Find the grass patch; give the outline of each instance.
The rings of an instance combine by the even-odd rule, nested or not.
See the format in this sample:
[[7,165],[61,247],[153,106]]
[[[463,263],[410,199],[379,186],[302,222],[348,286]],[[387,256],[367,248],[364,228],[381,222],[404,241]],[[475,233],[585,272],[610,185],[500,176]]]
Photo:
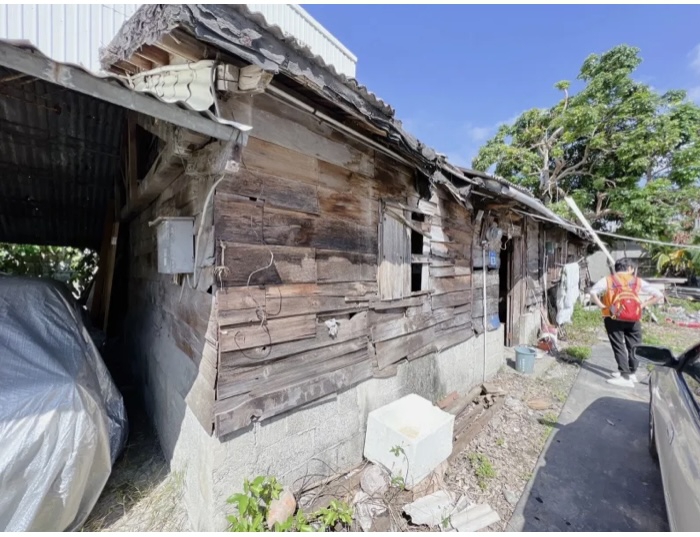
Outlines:
[[539,421],[545,428],[542,434],[543,443],[547,440],[553,431],[558,421],[558,416],[552,412],[547,412]]
[[575,346],[585,346],[589,347],[595,344],[599,333],[603,326],[602,316],[600,310],[596,308],[587,311],[578,301],[575,305],[572,317],[572,324],[566,327],[566,334],[570,343]]
[[489,459],[483,454],[474,452],[469,454],[469,460],[476,476],[478,484],[482,491],[488,489],[488,481],[496,476],[496,473]]
[[556,400],[561,403],[562,403],[566,402],[567,398],[567,394],[563,391],[561,390],[557,390],[553,395]]
[[678,306],[682,307],[688,311],[693,312],[700,312],[700,301],[694,301],[672,297],[668,297],[668,301],[671,306]]
[[503,447],[505,443],[505,441],[503,437],[500,437],[496,439],[496,445],[499,447]]
[[591,348],[587,346],[573,346],[568,348],[564,351],[568,356],[574,359],[582,362],[590,358],[591,354]]

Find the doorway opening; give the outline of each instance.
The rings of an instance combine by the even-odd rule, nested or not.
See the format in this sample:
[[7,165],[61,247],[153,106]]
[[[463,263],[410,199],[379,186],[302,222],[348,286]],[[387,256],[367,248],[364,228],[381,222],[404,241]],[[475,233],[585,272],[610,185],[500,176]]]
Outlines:
[[505,326],[504,334],[506,347],[512,345],[512,292],[512,277],[513,241],[505,237],[502,239],[500,256],[501,262],[499,270],[499,321]]

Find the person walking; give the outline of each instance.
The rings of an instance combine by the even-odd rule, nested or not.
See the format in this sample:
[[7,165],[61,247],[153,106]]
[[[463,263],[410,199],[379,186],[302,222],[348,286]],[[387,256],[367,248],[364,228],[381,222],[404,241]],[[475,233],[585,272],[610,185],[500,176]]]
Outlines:
[[[634,355],[633,349],[642,343],[642,326],[641,322],[643,309],[654,304],[663,299],[663,294],[656,288],[637,276],[637,265],[632,259],[624,258],[615,263],[615,273],[597,282],[589,291],[592,301],[603,310],[604,324],[619,370],[611,374],[612,378],[606,381],[611,384],[623,387],[633,387],[637,381],[636,372],[638,363]],[[652,296],[648,301],[642,302],[640,294]],[[599,295],[603,295],[602,301]]]

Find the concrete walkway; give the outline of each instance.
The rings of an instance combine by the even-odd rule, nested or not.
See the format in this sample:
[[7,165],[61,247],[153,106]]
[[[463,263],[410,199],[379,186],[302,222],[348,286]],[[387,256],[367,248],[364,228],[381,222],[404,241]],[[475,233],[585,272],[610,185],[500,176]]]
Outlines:
[[634,389],[613,387],[605,382],[614,366],[612,351],[607,344],[593,347],[592,358],[583,365],[560,416],[555,430],[541,455],[533,475],[518,504],[509,525],[512,531],[668,531],[660,471],[648,453],[648,374],[645,369],[639,372],[640,382]]

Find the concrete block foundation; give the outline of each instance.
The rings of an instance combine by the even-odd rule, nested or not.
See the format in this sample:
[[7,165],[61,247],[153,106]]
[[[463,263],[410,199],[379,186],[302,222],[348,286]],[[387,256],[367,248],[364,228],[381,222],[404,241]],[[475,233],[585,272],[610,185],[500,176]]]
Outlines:
[[[171,378],[174,367],[159,367],[157,350],[146,358],[151,392],[148,398],[148,410],[155,423],[163,449],[173,471],[183,473],[183,495],[193,531],[218,531],[226,528],[225,515],[231,511],[225,500],[232,494],[241,490],[244,479],[262,475],[276,476],[284,484],[297,488],[335,473],[351,469],[362,461],[368,412],[411,393],[415,393],[433,402],[454,391],[465,394],[478,384],[496,374],[504,363],[503,327],[497,330],[471,339],[441,352],[398,365],[396,376],[383,379],[374,378],[335,395],[321,399],[304,407],[253,425],[219,440],[208,435],[181,398],[173,396],[177,379]],[[188,360],[186,356],[169,347],[169,361]],[[484,364],[484,342],[488,347]]]

